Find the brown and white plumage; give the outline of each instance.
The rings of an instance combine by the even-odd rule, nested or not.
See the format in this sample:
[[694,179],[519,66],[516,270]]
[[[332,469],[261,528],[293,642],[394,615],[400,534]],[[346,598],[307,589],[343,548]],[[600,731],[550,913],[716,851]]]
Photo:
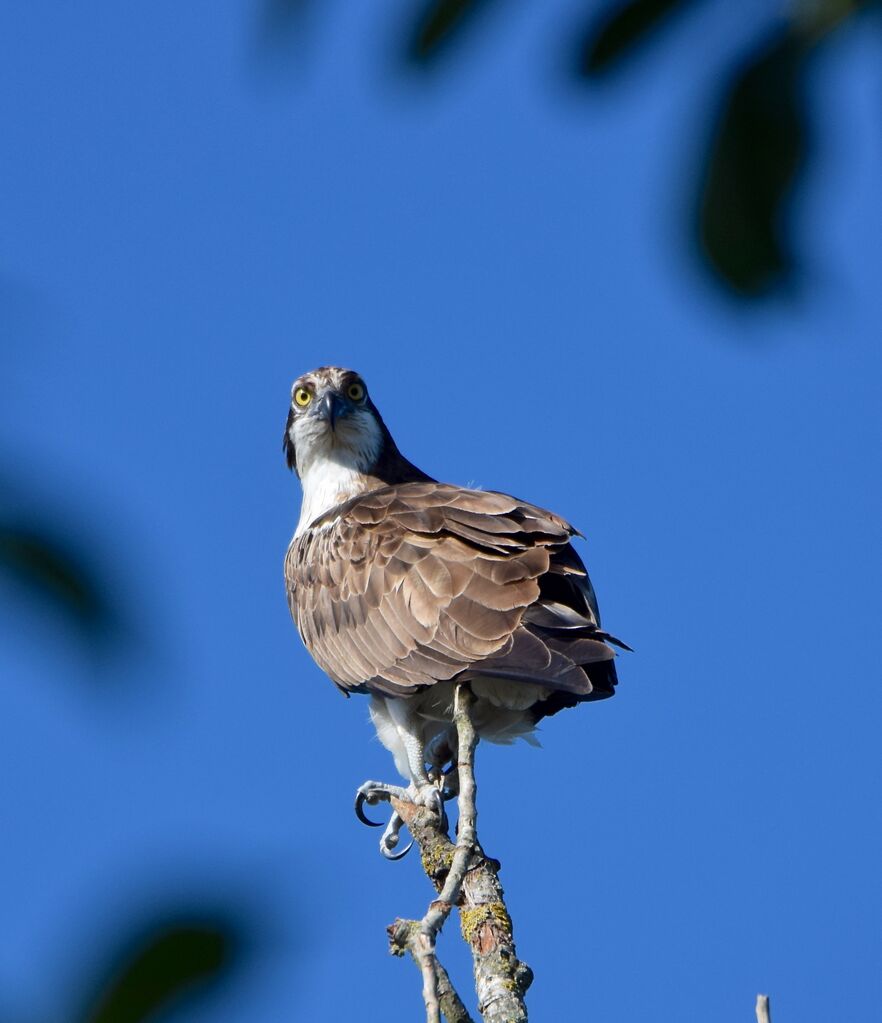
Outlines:
[[291,610],[305,644],[322,669],[345,691],[373,692],[394,697],[413,696],[423,687],[454,678],[496,677],[537,684],[555,692],[585,698],[611,695],[615,679],[612,669],[613,652],[598,629],[596,606],[584,567],[569,542],[575,530],[556,515],[499,493],[475,491],[432,481],[385,486],[355,497],[320,516],[289,548],[286,565]]
[[570,541],[577,531],[559,516],[505,494],[472,490],[435,481],[402,457],[356,373],[328,366],[296,380],[284,441],[289,464],[298,472],[304,487],[303,512],[284,564],[290,611],[309,653],[342,691],[372,694],[372,714],[382,742],[394,753],[399,770],[418,788],[426,783],[426,746],[443,745],[452,715],[452,693],[455,682],[469,681],[476,698],[474,713],[479,736],[501,742],[529,736],[538,720],[565,707],[613,695],[616,678],[612,638],[601,630],[595,596],[586,570]]

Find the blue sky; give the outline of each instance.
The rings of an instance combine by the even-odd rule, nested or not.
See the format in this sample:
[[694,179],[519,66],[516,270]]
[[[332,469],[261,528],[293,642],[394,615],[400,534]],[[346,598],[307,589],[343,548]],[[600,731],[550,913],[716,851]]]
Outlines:
[[[373,737],[364,701],[344,701],[306,655],[288,618],[280,567],[300,501],[279,449],[291,379],[320,363],[358,368],[405,454],[437,478],[512,492],[557,511],[578,525],[607,626],[636,649],[621,659],[617,698],[555,717],[542,728],[543,748],[479,749],[480,837],[501,861],[521,954],[537,974],[529,1001],[535,1019],[748,1021],[756,991],[770,991],[776,1020],[872,1019],[879,1006],[880,710],[880,246],[879,39],[843,32],[814,63],[810,97],[817,149],[799,198],[796,234],[805,278],[798,296],[745,310],[720,296],[692,261],[684,218],[720,73],[764,26],[717,4],[672,27],[653,51],[597,91],[576,92],[554,64],[581,5],[561,2],[493,14],[443,73],[422,83],[394,69],[390,58],[407,4],[332,4],[308,17],[288,60],[262,61],[255,4],[32,3],[0,13],[0,209],[0,314],[5,318],[0,455],[20,501],[45,505],[96,556],[136,640],[99,662],[7,589],[0,633],[0,822],[0,1012],[19,1021],[58,1018],[126,917],[180,899],[246,900],[261,935],[246,966],[222,996],[188,1010],[194,1022],[419,1018],[419,975],[385,954],[384,925],[422,912],[430,892],[415,858],[389,865],[350,811],[354,788],[367,777],[394,777],[390,758]],[[469,968],[451,924],[441,953],[467,989]]]

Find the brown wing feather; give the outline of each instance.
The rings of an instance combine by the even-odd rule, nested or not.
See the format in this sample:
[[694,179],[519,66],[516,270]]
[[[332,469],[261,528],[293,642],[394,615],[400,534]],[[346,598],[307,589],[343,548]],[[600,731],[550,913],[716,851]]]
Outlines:
[[360,496],[328,512],[289,546],[285,567],[290,609],[304,642],[315,660],[342,690],[404,695],[441,680],[486,676],[538,683],[556,691],[540,713],[550,713],[569,703],[611,695],[615,681],[612,650],[600,629],[595,598],[584,566],[569,542],[576,531],[560,517],[504,494],[469,490],[430,481],[385,487]]

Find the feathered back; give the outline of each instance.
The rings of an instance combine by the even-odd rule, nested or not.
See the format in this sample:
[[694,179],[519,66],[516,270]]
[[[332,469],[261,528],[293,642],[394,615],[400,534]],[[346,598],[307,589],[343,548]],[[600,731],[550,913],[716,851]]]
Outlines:
[[302,638],[314,659],[344,691],[368,691],[394,696],[409,695],[445,679],[487,677],[537,683],[553,692],[537,713],[537,717],[583,700],[611,696],[616,682],[610,636],[600,630],[596,601],[586,570],[569,541],[576,531],[557,515],[503,494],[471,490],[432,481],[421,473],[422,481],[380,487],[329,510],[293,541],[286,556],[285,571],[290,608]]

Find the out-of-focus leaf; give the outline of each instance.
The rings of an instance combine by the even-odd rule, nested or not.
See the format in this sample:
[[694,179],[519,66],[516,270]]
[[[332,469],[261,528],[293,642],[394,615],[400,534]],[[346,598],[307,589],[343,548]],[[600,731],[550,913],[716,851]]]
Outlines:
[[628,0],[623,4],[615,4],[612,8],[592,18],[579,51],[577,71],[582,77],[594,77],[609,70],[639,45],[647,43],[651,33],[675,13],[681,13],[695,4],[698,0]]
[[735,72],[724,90],[721,111],[705,166],[698,208],[698,241],[703,257],[726,285],[745,297],[757,296],[786,281],[795,267],[788,234],[787,208],[797,173],[807,152],[807,135],[802,75],[808,48],[802,38],[785,31],[776,35]]
[[185,998],[208,993],[226,979],[241,960],[244,947],[244,929],[242,923],[229,916],[196,912],[177,915],[149,926],[136,935],[102,972],[86,1008],[77,1018],[82,1023],[140,1023],[149,1019],[157,1012],[171,1008]]
[[84,635],[91,640],[107,637],[118,626],[118,620],[105,595],[107,589],[98,570],[83,552],[73,550],[68,542],[61,542],[47,528],[0,522],[0,570],[48,605],[59,611]]
[[434,63],[457,35],[461,34],[476,15],[492,4],[493,0],[431,0],[418,17],[410,35],[407,50],[408,60],[417,65],[424,66]]

